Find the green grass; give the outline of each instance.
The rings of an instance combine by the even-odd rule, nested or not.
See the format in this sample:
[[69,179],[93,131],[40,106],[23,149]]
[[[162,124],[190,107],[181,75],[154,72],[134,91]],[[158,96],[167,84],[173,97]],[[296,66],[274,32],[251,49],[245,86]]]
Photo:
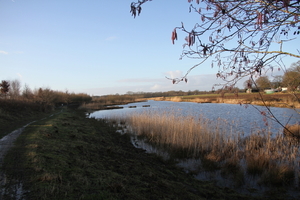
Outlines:
[[40,110],[40,106],[34,103],[30,102],[14,100],[8,100],[0,99],[0,138],[8,134],[14,130],[23,126],[37,119],[45,117],[51,114],[59,111],[57,110],[46,112],[44,112]]
[[[146,154],[143,150],[134,148],[129,141],[129,136],[116,133],[114,128],[104,122],[85,118],[84,112],[70,109],[51,117],[28,126],[15,143],[15,147],[10,150],[5,158],[2,169],[10,181],[6,184],[6,189],[10,189],[17,183],[21,182],[26,193],[26,199],[145,199],[253,199],[236,193],[229,189],[216,187],[213,183],[195,180],[191,175],[186,174],[172,163],[164,160],[153,154]],[[4,199],[11,199],[7,195]]]

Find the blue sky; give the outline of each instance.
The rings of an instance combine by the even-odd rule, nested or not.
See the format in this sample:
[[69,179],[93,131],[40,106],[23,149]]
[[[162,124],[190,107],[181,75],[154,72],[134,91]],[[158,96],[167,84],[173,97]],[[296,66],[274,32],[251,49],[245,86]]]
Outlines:
[[[0,80],[10,80],[19,79],[23,85],[27,84],[32,89],[40,87],[48,87],[54,90],[87,93],[91,95],[123,94],[129,91],[137,92],[139,91],[148,92],[178,90],[211,90],[213,84],[222,82],[216,78],[216,69],[211,69],[209,62],[192,71],[188,78],[188,83],[173,84],[164,76],[180,76],[198,62],[193,59],[187,59],[179,60],[185,35],[179,33],[179,40],[174,46],[171,41],[171,33],[174,28],[184,22],[186,27],[192,27],[199,17],[193,13],[188,13],[189,3],[184,0],[178,1],[166,0],[162,1],[154,0],[144,5],[141,15],[134,19],[129,12],[131,0],[98,1],[60,0],[0,0]],[[287,66],[296,61],[289,59]]]

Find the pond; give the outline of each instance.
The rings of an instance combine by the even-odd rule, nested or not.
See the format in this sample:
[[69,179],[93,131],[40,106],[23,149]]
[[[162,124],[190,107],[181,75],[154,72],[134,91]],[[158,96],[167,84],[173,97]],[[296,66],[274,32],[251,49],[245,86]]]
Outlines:
[[[292,168],[295,177],[293,180],[295,186],[287,189],[291,196],[299,195],[300,170],[299,166],[300,160],[300,150],[297,144],[291,148],[287,147],[292,144],[278,137],[283,131],[283,127],[273,120],[276,118],[284,125],[289,124],[294,124],[300,122],[300,116],[297,110],[285,108],[270,108],[274,116],[269,115],[266,107],[260,106],[229,104],[223,104],[211,103],[203,104],[188,102],[152,101],[133,103],[125,105],[118,105],[124,108],[122,109],[102,110],[91,113],[88,117],[97,118],[117,118],[144,112],[150,113],[158,113],[163,115],[167,113],[172,115],[187,116],[193,116],[195,119],[200,118],[209,120],[211,125],[216,126],[221,119],[226,121],[224,130],[230,129],[232,134],[246,136],[236,143],[239,147],[232,152],[233,154],[224,159],[219,166],[225,166],[214,170],[203,169],[204,163],[200,158],[181,158],[176,160],[178,166],[182,168],[187,172],[193,172],[196,179],[215,181],[220,187],[228,187],[246,194],[261,194],[270,189],[260,183],[265,180],[266,175],[271,174],[273,169],[266,168],[262,176],[248,174],[247,170],[252,162],[259,168],[261,161],[271,162],[277,161],[280,167],[283,163]],[[263,129],[275,134],[273,140],[266,138],[262,138],[266,145],[259,150],[255,149],[247,149],[250,145],[240,141],[245,141],[251,135],[257,133],[259,136]],[[166,159],[170,156],[169,152],[154,147],[145,140],[133,135],[131,139],[132,144],[137,148],[143,148],[149,153],[155,153]],[[230,163],[231,158],[240,159],[235,166],[241,166],[241,170],[237,168],[227,174],[226,170],[226,163]],[[211,140],[212,146],[218,146],[215,140]],[[245,146],[237,144],[247,144]],[[248,140],[251,142],[256,140]],[[258,159],[251,159],[257,157]]]
[[[182,115],[191,115],[196,117],[200,117],[215,121],[219,119],[222,119],[230,123],[235,129],[235,131],[243,132],[246,136],[251,133],[260,129],[267,129],[275,133],[282,132],[283,128],[275,121],[273,116],[268,115],[268,111],[266,107],[262,106],[243,105],[235,104],[211,103],[205,103],[203,104],[188,102],[154,101],[150,100],[146,102],[141,102],[122,105],[123,109],[102,110],[91,113],[89,117],[100,118],[106,118],[118,116],[125,116],[134,112],[143,112],[147,110],[160,111],[158,112],[172,111],[175,113]],[[295,109],[271,107],[270,109],[275,117],[284,125],[289,124],[294,124],[300,122],[300,116]],[[146,105],[150,107],[142,107]],[[266,116],[263,114],[266,113]],[[134,107],[136,108],[129,108]]]

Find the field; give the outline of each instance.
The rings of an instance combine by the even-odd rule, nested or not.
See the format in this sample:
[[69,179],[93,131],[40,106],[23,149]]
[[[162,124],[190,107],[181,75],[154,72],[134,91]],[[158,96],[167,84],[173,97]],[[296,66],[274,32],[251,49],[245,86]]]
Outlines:
[[300,108],[299,100],[300,96],[299,92],[295,94],[283,93],[266,94],[252,93],[239,93],[235,94],[231,93],[227,93],[223,94],[211,94],[195,95],[181,96],[169,97],[165,97],[149,98],[156,100],[181,102],[182,101],[190,102],[205,103],[224,103],[241,104],[245,104],[264,105],[277,107]]

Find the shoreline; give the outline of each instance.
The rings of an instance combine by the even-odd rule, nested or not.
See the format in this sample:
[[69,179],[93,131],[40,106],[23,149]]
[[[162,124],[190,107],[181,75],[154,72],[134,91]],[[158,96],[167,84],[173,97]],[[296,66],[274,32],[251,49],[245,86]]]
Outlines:
[[281,99],[277,97],[273,97],[274,100],[267,100],[270,99],[271,95],[264,95],[268,97],[264,101],[264,102],[258,98],[258,96],[245,97],[245,95],[241,95],[241,97],[235,98],[231,98],[234,96],[227,96],[223,97],[217,96],[202,96],[189,98],[188,96],[182,96],[166,97],[162,97],[148,98],[147,100],[163,101],[184,102],[205,103],[216,103],[237,104],[249,104],[253,105],[273,107],[288,108],[295,109],[300,108],[300,103],[296,101],[292,101],[290,96],[290,98],[285,97]]

